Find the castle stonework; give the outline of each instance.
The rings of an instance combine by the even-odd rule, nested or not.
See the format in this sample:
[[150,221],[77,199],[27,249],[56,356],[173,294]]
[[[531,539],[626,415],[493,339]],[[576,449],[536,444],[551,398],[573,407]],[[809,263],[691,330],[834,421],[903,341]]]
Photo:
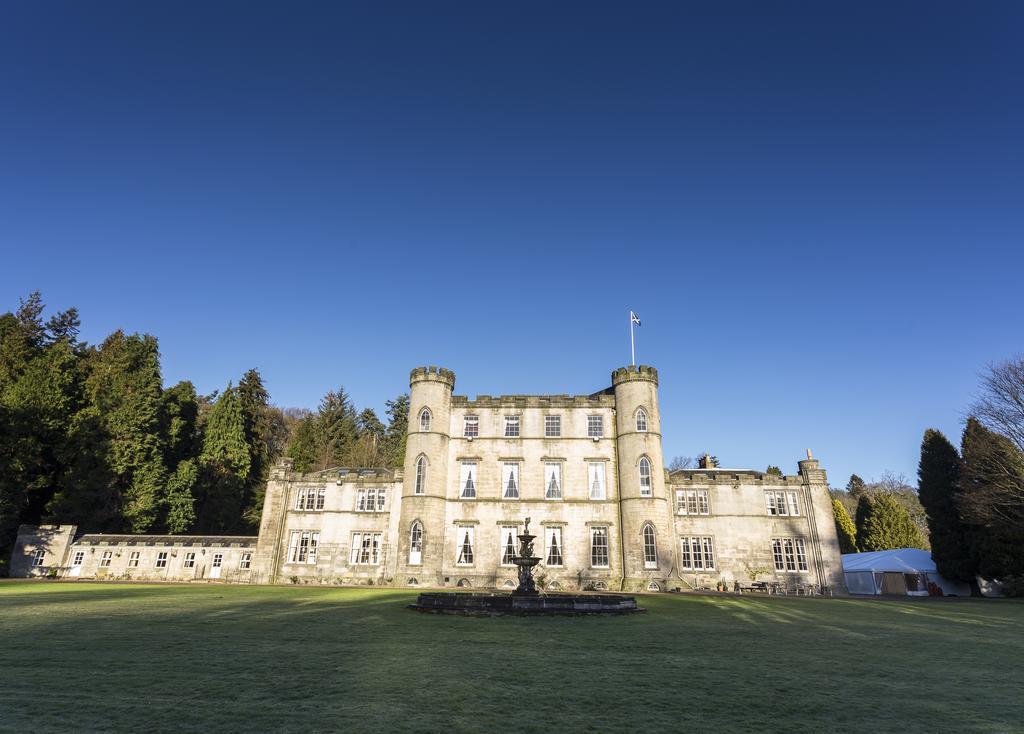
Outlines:
[[644,365],[614,370],[609,388],[590,395],[457,396],[453,371],[434,367],[415,368],[410,374],[410,413],[404,469],[336,469],[304,474],[294,471],[291,459],[282,459],[270,473],[258,538],[77,535],[73,526],[22,526],[12,562],[11,574],[177,580],[218,579],[252,583],[301,582],[513,589],[518,581],[512,557],[524,517],[533,518],[540,581],[548,590],[656,590],[714,588],[718,582],[774,581],[789,588],[816,587],[842,592],[841,562],[825,471],[808,455],[794,476],[711,467],[670,472],[664,469],[657,370]]

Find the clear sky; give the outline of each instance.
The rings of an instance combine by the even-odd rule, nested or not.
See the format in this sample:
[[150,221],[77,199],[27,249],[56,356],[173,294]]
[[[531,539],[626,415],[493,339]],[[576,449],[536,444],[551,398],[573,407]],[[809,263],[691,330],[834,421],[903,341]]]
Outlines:
[[628,310],[639,313],[638,360],[660,368],[665,457],[711,450],[728,466],[762,468],[773,462],[790,474],[808,446],[840,486],[853,471],[870,478],[890,469],[914,477],[922,430],[934,425],[956,439],[980,369],[1024,350],[1022,302],[1024,199],[1024,3],[693,3],[144,3],[6,2],[0,19],[0,311],[37,288],[53,308],[79,307],[89,342],[119,328],[159,336],[166,383],[188,378],[206,393],[258,366],[277,404],[314,407],[323,392],[342,384],[360,406],[377,407],[407,388],[408,369],[428,362],[456,370],[458,394],[587,393],[607,386],[611,369],[629,362]]

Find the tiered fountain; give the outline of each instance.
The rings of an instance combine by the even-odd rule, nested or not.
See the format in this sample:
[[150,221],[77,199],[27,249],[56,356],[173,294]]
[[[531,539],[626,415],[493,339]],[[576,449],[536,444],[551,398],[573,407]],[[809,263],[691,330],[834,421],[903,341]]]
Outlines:
[[473,615],[518,615],[523,616],[546,615],[614,615],[641,612],[633,597],[613,594],[542,594],[537,590],[533,575],[534,568],[541,559],[533,554],[533,542],[536,537],[529,532],[530,517],[526,517],[522,534],[518,535],[520,543],[519,550],[513,561],[518,568],[519,586],[509,594],[489,594],[430,592],[421,593],[416,602],[409,607],[422,612]]

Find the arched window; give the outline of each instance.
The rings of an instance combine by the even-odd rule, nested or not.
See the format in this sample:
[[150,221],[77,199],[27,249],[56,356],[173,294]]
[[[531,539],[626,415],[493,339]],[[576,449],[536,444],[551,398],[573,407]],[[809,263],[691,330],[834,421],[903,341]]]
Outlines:
[[646,523],[643,527],[642,533],[644,549],[644,563],[646,569],[656,569],[658,565],[655,531],[653,525]]
[[421,495],[425,493],[425,487],[427,467],[426,457],[420,456],[416,462],[416,468],[414,494]]
[[410,531],[409,562],[410,565],[419,565],[422,561],[423,533],[423,526],[419,521],[415,521],[412,525]]
[[645,456],[640,459],[639,466],[640,496],[651,496],[652,492],[651,473],[651,464],[648,458]]
[[419,428],[420,432],[429,432],[430,430],[432,416],[429,408],[424,407],[419,414]]
[[648,417],[646,412],[643,408],[639,408],[636,413],[636,430],[639,432],[648,432]]

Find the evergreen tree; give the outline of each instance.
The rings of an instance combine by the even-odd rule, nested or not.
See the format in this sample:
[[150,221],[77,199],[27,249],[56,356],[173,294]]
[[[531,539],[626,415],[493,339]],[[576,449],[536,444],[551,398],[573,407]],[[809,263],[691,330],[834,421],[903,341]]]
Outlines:
[[257,528],[259,523],[270,465],[276,457],[273,453],[274,434],[273,415],[269,405],[269,396],[258,370],[250,368],[241,379],[238,389],[243,418],[245,438],[249,447],[250,459],[250,471],[245,483],[243,505],[244,509],[243,516],[248,527]]
[[317,437],[317,418],[315,414],[310,414],[300,419],[295,428],[293,437],[285,453],[288,457],[293,459],[295,471],[304,473],[312,471],[317,462],[318,454]]
[[873,496],[868,503],[865,515],[861,519],[860,504],[858,508],[858,520],[863,520],[863,524],[858,524],[857,533],[857,546],[864,552],[905,548],[924,548],[926,544],[920,532],[905,509],[890,495],[881,493]]
[[251,458],[245,435],[245,424],[238,390],[230,385],[219,397],[207,417],[200,460],[201,475],[199,479],[198,526],[205,532],[232,532],[241,525],[245,487],[251,467]]
[[969,529],[960,517],[958,502],[961,461],[956,449],[941,432],[934,429],[927,429],[922,441],[918,475],[918,496],[926,512],[933,559],[940,574],[948,578],[961,581],[973,581],[976,573],[976,567],[971,559]]
[[192,459],[179,462],[175,471],[168,480],[165,503],[166,507],[166,532],[173,534],[179,534],[186,533],[191,530],[196,520],[195,504],[196,500],[194,493],[197,487],[199,475],[196,462]]
[[766,475],[781,477],[784,476],[782,471],[780,467],[773,465],[769,465],[766,470]]
[[161,430],[164,438],[166,466],[172,469],[183,461],[196,458],[201,448],[198,424],[199,414],[199,402],[194,385],[187,381],[183,381],[164,391],[162,398],[163,405]]
[[856,474],[852,474],[846,486],[846,491],[854,501],[859,501],[860,498],[864,493],[866,489],[866,485],[863,479]]
[[857,552],[856,533],[856,528],[844,506],[838,499],[832,499],[832,506],[839,544],[840,549],[840,553],[844,554]]
[[340,386],[336,391],[330,391],[322,398],[317,414],[316,426],[317,432],[317,463],[313,470],[321,470],[336,466],[343,466],[351,463],[350,458],[358,435],[355,410],[347,394]]
[[861,493],[857,502],[855,516],[856,538],[856,545],[859,551],[865,551],[864,543],[867,524],[872,512],[872,496],[866,493]]
[[410,399],[408,394],[403,394],[394,399],[386,402],[386,414],[388,418],[388,424],[384,434],[383,450],[385,465],[390,468],[400,468],[404,466],[409,413]]

